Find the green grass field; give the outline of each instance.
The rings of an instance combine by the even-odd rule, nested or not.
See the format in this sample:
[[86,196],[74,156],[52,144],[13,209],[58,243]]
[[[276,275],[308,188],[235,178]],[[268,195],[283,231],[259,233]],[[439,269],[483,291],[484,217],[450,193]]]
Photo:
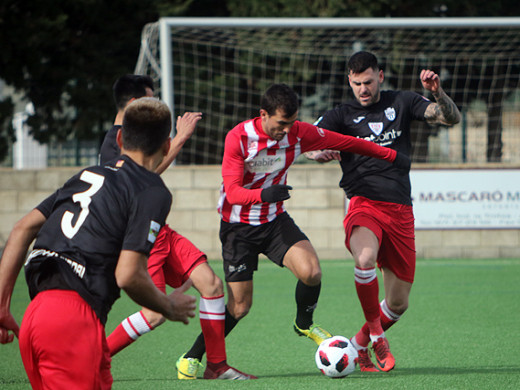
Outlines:
[[[114,389],[226,389],[230,388],[259,389],[492,389],[520,389],[520,259],[492,259],[488,260],[419,260],[409,309],[398,324],[387,332],[397,366],[391,373],[362,373],[357,370],[345,379],[331,379],[322,375],[314,365],[315,345],[309,340],[297,337],[292,330],[295,278],[286,270],[282,270],[264,260],[255,276],[254,301],[252,311],[227,338],[228,362],[243,371],[257,375],[260,380],[243,382],[217,381],[178,381],[174,367],[175,359],[187,350],[200,330],[198,320],[194,320],[187,326],[176,323],[167,323],[115,356],[112,362]],[[362,313],[354,290],[352,262],[340,261],[323,261],[323,286],[319,305],[315,315],[316,322],[335,333],[351,337],[362,324]],[[0,347],[0,389],[29,389],[16,342]],[[111,331],[124,317],[139,309],[123,294],[110,313],[107,331]],[[26,287],[22,276],[17,284],[13,300],[13,312],[19,321],[28,302]],[[211,262],[214,269],[221,275],[220,262]]]

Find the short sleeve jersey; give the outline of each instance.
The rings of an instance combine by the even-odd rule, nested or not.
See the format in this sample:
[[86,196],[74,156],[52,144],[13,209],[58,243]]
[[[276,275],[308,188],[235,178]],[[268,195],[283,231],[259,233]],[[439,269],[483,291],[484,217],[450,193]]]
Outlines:
[[[380,101],[367,107],[362,106],[356,101],[345,103],[327,112],[315,123],[325,129],[361,138],[395,150],[408,156],[411,154],[411,138],[410,133],[411,123],[414,119],[424,121],[424,114],[431,101],[415,92],[407,91],[382,91]],[[348,197],[361,196],[374,200],[411,205],[411,187],[409,174],[403,171],[374,158],[342,152],[340,162],[343,174],[340,184]]]
[[99,160],[99,164],[103,165],[112,160],[120,156],[121,152],[116,140],[118,130],[122,127],[118,125],[114,125],[106,134],[102,144],[100,148]]
[[[223,177],[230,176],[237,177],[245,189],[261,189],[269,187],[275,184],[286,184],[288,168],[292,165],[301,153],[326,148],[334,148],[338,150],[348,150],[391,161],[395,158],[395,152],[355,138],[342,136],[308,123],[296,121],[286,136],[279,141],[272,139],[262,129],[261,118],[258,117],[241,123],[231,130],[226,137],[222,171]],[[282,202],[271,203],[231,204],[227,196],[226,190],[223,184],[218,209],[224,222],[258,225],[271,221],[286,210]],[[392,165],[385,161],[385,165]]]
[[171,205],[171,195],[159,175],[152,173],[125,155],[102,166],[95,166],[83,170],[73,177],[61,188],[37,207],[47,219],[37,236],[34,248],[24,266],[31,299],[40,291],[55,288],[77,291],[94,310],[103,324],[114,301],[119,297],[120,291],[115,279],[115,270],[121,250],[130,250],[148,255],[160,229],[164,224]]

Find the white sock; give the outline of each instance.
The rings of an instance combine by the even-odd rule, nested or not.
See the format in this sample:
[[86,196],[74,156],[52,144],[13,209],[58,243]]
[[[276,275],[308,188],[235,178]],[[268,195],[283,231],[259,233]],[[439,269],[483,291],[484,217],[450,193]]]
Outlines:
[[359,352],[359,350],[364,351],[362,350],[367,350],[367,347],[364,347],[358,344],[358,343],[355,336],[350,339],[351,343]]
[[131,339],[135,340],[139,337],[151,331],[152,329],[140,311],[133,314],[121,322],[122,326]]
[[383,332],[382,334],[378,335],[374,335],[370,334],[370,338],[372,343],[373,343],[377,342],[380,338],[384,338],[385,337],[385,333]]

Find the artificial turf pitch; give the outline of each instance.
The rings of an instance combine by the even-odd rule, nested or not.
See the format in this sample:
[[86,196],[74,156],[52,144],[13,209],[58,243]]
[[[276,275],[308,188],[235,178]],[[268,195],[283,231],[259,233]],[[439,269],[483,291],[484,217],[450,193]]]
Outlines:
[[[112,361],[113,389],[226,389],[231,388],[262,389],[472,389],[520,389],[520,259],[467,260],[463,259],[421,260],[417,262],[416,279],[411,293],[409,309],[398,323],[386,333],[396,360],[396,368],[388,373],[361,373],[358,369],[346,379],[331,379],[321,375],[314,363],[315,343],[297,336],[292,329],[295,309],[294,300],[295,277],[289,272],[262,259],[254,279],[255,287],[253,308],[227,338],[228,363],[243,371],[257,375],[260,379],[252,381],[178,381],[174,366],[178,357],[187,350],[201,329],[197,319],[192,319],[190,324],[166,323],[115,356]],[[352,261],[322,260],[323,284],[315,321],[332,333],[350,337],[362,326],[362,313],[355,293]],[[26,377],[16,342],[0,346],[0,389],[29,389],[30,385]],[[107,329],[107,334],[125,317],[137,311],[138,307],[123,292],[110,314]],[[27,288],[21,274],[15,289],[12,304],[12,311],[19,323],[28,302]],[[211,261],[212,268],[222,277],[221,262]],[[198,296],[194,290],[189,292]]]

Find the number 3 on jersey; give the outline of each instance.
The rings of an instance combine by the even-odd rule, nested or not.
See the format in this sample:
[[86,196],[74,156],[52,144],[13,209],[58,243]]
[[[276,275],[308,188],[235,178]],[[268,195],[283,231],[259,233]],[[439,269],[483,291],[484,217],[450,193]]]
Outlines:
[[91,185],[86,191],[74,194],[71,199],[76,203],[79,202],[81,209],[80,213],[75,225],[73,227],[72,223],[74,215],[71,211],[66,211],[63,216],[61,222],[61,228],[65,236],[71,239],[78,231],[81,226],[85,221],[89,213],[89,205],[90,205],[92,196],[98,192],[104,183],[104,176],[87,171],[84,171],[79,179]]

